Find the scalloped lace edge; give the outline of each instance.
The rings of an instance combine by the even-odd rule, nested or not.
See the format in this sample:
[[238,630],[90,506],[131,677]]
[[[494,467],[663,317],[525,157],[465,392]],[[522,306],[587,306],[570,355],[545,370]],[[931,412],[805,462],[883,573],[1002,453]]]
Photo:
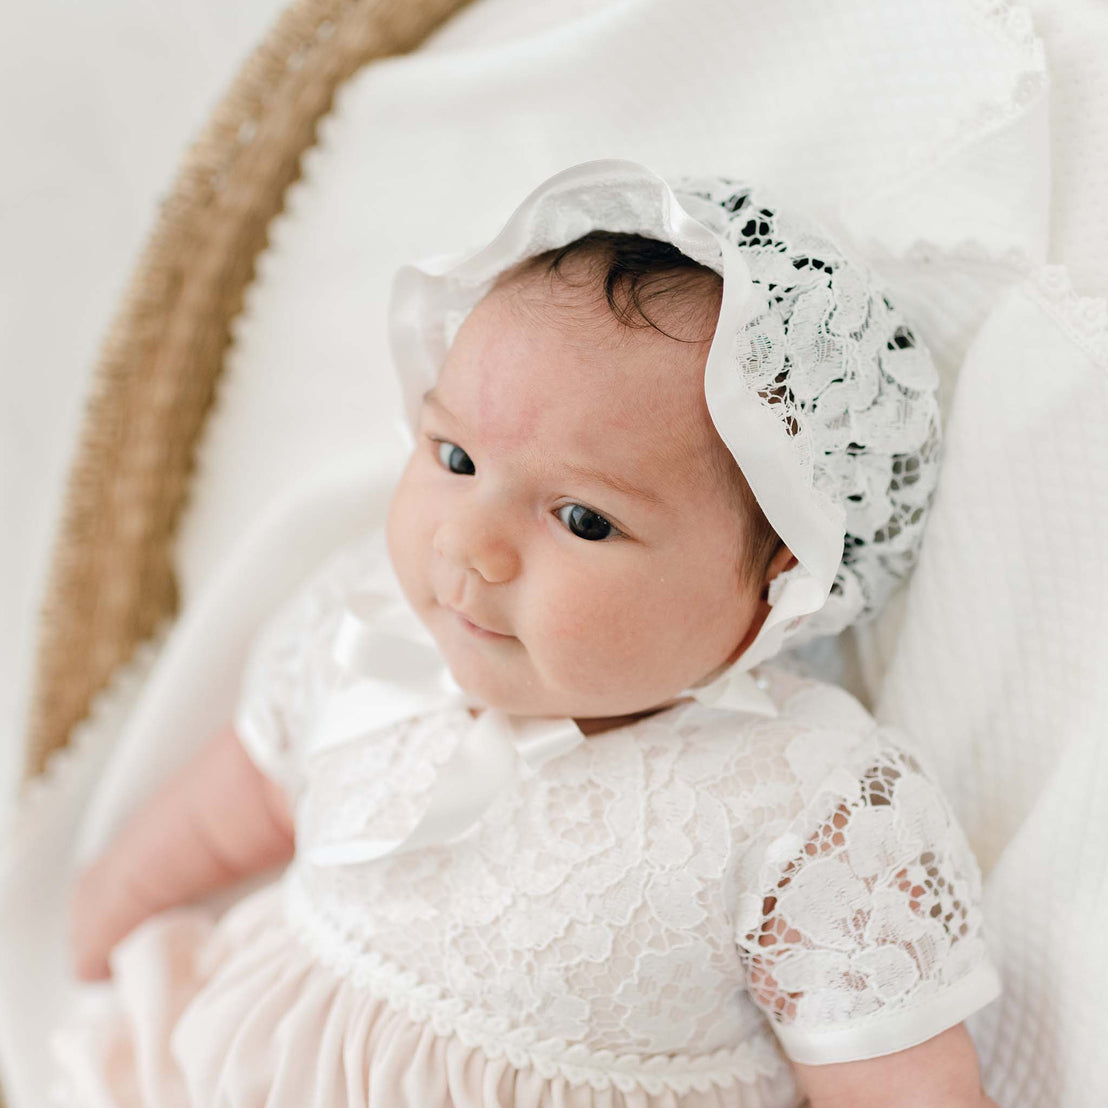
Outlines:
[[1019,246],[998,251],[975,239],[964,239],[949,247],[921,237],[902,250],[893,250],[881,244],[869,243],[866,254],[867,262],[875,266],[906,263],[973,265],[1001,270],[1010,276],[1013,288],[1025,290],[1081,348],[1086,351],[1097,365],[1108,368],[1108,298],[1097,296],[1084,296],[1076,291],[1066,264],[1033,262]]
[[0,881],[16,865],[38,838],[55,811],[57,805],[111,747],[131,712],[166,640],[169,623],[137,647],[130,660],[116,670],[107,686],[93,699],[88,716],[74,727],[67,745],[52,752],[41,774],[24,782],[0,818],[0,835],[5,846],[0,851]]
[[1002,37],[1007,38],[1012,45],[1022,49],[1028,61],[1039,61],[1043,57],[1041,41],[1035,32],[1033,20],[1029,6],[1012,0],[967,0],[967,5],[974,15]]
[[742,1083],[753,1084],[761,1077],[775,1077],[786,1065],[769,1034],[707,1055],[665,1055],[645,1056],[593,1050],[558,1039],[541,1040],[532,1028],[512,1028],[507,1021],[475,1012],[437,986],[421,983],[415,974],[403,970],[375,952],[362,946],[351,933],[327,921],[310,905],[308,896],[297,877],[294,863],[285,877],[284,895],[286,918],[290,930],[321,964],[347,978],[416,1023],[428,1024],[438,1036],[454,1036],[468,1047],[478,1049],[490,1059],[504,1058],[517,1069],[531,1068],[543,1078],[561,1077],[574,1086],[588,1085],[597,1090],[644,1091],[654,1096],[668,1090],[681,1094]]
[[898,166],[866,192],[864,199],[866,203],[893,191],[904,182],[949,158],[974,140],[1016,119],[1048,90],[1049,80],[1044,45],[1035,31],[1030,8],[1013,0],[963,0],[968,18],[974,19],[993,37],[1010,45],[1017,55],[1009,90],[999,99],[981,101],[974,110],[955,119],[950,126],[927,135],[905,150]]
[[1024,287],[1062,329],[1102,368],[1108,368],[1108,300],[1101,297],[1084,297],[1077,292],[1065,265],[1052,264],[1041,267],[1030,276]]

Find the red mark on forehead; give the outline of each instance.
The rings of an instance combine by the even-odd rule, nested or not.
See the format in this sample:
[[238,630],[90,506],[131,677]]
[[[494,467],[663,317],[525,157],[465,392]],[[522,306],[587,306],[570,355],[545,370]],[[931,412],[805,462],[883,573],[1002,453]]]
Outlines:
[[501,369],[488,369],[479,370],[477,394],[478,431],[483,436],[510,447],[517,447],[532,439],[538,428],[543,405],[541,397],[522,380]]

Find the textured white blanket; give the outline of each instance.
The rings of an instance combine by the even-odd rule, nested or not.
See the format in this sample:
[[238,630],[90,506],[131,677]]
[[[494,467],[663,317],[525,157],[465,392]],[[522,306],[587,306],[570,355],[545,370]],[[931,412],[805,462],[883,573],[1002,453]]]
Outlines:
[[1108,88],[1095,66],[1108,43],[1108,13],[1091,2],[1039,3],[1050,66],[1026,12],[985,0],[840,0],[836,3],[633,0],[481,0],[415,55],[371,68],[349,82],[263,259],[203,453],[196,497],[178,547],[185,602],[182,617],[122,682],[19,816],[0,878],[0,1063],[12,1108],[46,1102],[45,1031],[72,997],[63,966],[65,883],[76,861],[98,849],[132,807],[229,714],[244,646],[259,618],[332,545],[375,516],[401,448],[392,426],[400,405],[386,362],[383,303],[393,268],[413,256],[461,248],[488,235],[530,186],[560,167],[596,156],[628,156],[668,173],[712,171],[759,179],[840,228],[887,278],[941,363],[949,418],[947,463],[921,563],[909,588],[881,621],[844,645],[860,663],[854,684],[879,712],[926,743],[988,872],[988,913],[1007,991],[974,1025],[988,1089],[1004,1108],[1108,1104],[1108,1069],[1096,1053],[1108,1026],[1104,807],[1108,598],[1108,328],[1103,301],[1081,300],[1048,261],[1066,262],[1083,292],[1107,292],[1102,199],[1108,164]]

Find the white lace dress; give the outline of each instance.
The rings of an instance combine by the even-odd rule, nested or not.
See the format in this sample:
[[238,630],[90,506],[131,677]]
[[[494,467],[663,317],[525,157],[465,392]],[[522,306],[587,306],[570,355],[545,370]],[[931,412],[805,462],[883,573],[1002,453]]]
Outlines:
[[72,1104],[298,1108],[479,1108],[662,1108],[791,1108],[800,1102],[786,1057],[813,1064],[861,1058],[908,1047],[957,1023],[996,996],[998,985],[982,939],[976,865],[942,798],[911,754],[844,691],[764,665],[757,674],[779,712],[774,719],[688,703],[590,739],[501,794],[461,841],[358,864],[312,866],[309,849],[352,834],[401,837],[419,820],[440,767],[474,720],[465,708],[433,711],[316,755],[302,753],[303,724],[327,686],[336,620],[365,571],[370,548],[358,542],[335,557],[271,624],[257,646],[239,718],[243,741],[260,766],[297,797],[297,857],[279,881],[247,896],[220,919],[200,908],[178,908],[146,922],[115,949],[111,995],[55,1036],[60,1098]]

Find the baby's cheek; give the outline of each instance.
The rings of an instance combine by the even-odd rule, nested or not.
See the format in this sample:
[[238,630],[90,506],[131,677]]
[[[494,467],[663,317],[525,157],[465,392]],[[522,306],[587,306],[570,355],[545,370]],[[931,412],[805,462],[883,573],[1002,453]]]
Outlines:
[[390,505],[386,521],[386,536],[390,561],[411,602],[415,599],[413,592],[425,591],[423,577],[431,544],[437,510],[436,491],[418,472],[418,459],[413,459],[399,482]]
[[649,645],[649,633],[642,623],[642,605],[636,606],[634,590],[609,584],[598,588],[578,587],[548,599],[536,615],[542,626],[541,640],[545,645],[546,663],[559,684],[584,691],[609,690],[613,681],[626,682],[634,673]]

